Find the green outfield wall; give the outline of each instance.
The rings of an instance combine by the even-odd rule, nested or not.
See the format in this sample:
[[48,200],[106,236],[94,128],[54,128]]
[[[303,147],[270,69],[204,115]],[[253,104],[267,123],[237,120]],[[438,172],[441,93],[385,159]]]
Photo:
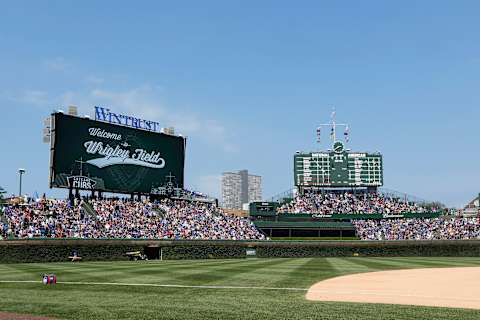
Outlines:
[[147,253],[151,258],[174,259],[210,259],[245,258],[247,249],[256,251],[256,257],[263,258],[278,257],[289,258],[294,257],[298,258],[307,257],[393,256],[480,256],[480,240],[419,241],[223,241],[151,240],[91,240],[69,239],[34,239],[30,240],[0,240],[0,263],[43,262],[54,262],[67,261],[73,250],[77,251],[84,261],[104,261],[127,260],[126,252],[133,251],[141,251]]

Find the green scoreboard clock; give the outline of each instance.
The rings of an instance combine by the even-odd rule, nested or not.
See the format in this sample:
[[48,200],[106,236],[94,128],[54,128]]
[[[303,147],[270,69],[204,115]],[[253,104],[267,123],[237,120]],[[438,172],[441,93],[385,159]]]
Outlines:
[[379,187],[383,185],[383,166],[382,155],[378,153],[354,152],[345,150],[344,144],[340,141],[336,141],[333,145],[332,150],[322,152],[296,153],[294,157],[294,175],[295,185],[301,187]]

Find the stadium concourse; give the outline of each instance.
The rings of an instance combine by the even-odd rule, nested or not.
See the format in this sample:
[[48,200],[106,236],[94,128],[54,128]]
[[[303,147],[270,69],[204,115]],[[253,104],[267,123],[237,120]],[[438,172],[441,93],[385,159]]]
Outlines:
[[[5,239],[18,238],[37,238],[144,239],[255,240],[269,240],[248,218],[235,217],[226,214],[214,204],[204,202],[166,199],[159,201],[132,201],[113,199],[83,201],[50,200],[44,199],[30,204],[6,206],[0,220],[0,237]],[[476,218],[440,216],[435,218],[385,219],[352,219],[351,222],[356,231],[356,236],[362,240],[435,240],[480,239],[480,226]],[[333,213],[352,214],[369,214],[422,213],[440,210],[404,201],[398,198],[385,196],[379,193],[368,193],[354,194],[349,192],[331,193],[308,193],[299,196],[278,209],[278,214],[318,213],[323,214]]]

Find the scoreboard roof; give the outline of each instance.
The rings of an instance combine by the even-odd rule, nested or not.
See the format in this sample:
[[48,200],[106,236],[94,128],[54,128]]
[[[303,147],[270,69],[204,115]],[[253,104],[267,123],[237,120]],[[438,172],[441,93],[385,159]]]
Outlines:
[[379,187],[383,185],[383,166],[382,155],[378,153],[354,152],[345,150],[342,141],[335,142],[331,151],[321,152],[298,153],[294,155],[294,175],[295,185],[299,187]]

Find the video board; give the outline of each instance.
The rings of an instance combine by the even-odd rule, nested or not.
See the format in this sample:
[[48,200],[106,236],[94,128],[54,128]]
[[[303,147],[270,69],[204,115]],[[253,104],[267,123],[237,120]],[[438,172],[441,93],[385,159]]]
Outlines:
[[122,193],[139,193],[148,194],[168,183],[177,188],[183,188],[184,180],[184,168],[186,139],[182,137],[128,127],[55,112],[52,116],[51,162],[50,167],[50,187],[67,188],[85,190],[95,190]]

